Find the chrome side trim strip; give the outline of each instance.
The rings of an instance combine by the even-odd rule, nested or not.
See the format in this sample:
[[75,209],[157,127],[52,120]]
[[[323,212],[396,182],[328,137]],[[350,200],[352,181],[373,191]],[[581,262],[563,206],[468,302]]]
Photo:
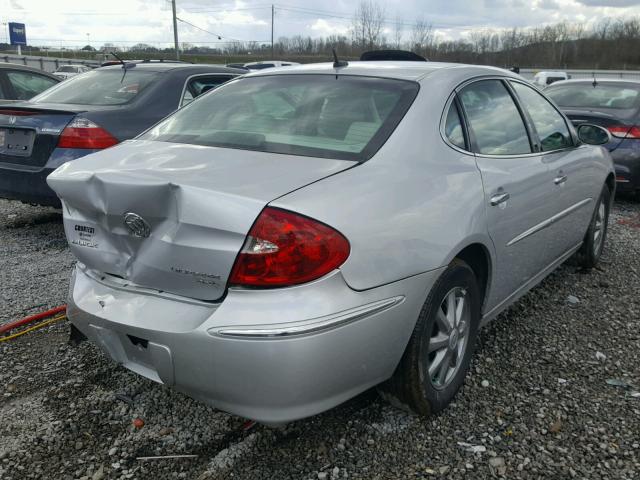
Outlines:
[[592,201],[592,198],[587,198],[558,213],[551,217],[525,231],[514,238],[507,243],[508,247],[534,234],[558,221],[571,213]]
[[387,310],[403,302],[405,298],[404,296],[397,296],[388,299],[382,300],[333,314],[308,320],[303,322],[296,322],[284,324],[268,325],[259,325],[216,327],[208,330],[208,334],[225,337],[232,337],[246,339],[263,339],[288,337],[311,334],[337,328]]

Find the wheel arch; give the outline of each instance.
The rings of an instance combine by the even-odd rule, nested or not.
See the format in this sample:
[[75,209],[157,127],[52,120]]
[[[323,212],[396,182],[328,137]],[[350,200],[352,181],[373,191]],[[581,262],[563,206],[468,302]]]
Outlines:
[[458,251],[452,258],[456,258],[461,260],[468,264],[476,276],[482,300],[482,307],[481,312],[484,312],[490,290],[493,268],[492,256],[490,250],[484,243],[476,241],[465,246]]
[[611,196],[612,200],[615,193],[616,187],[615,174],[612,172],[610,172],[607,177],[605,181],[605,183],[609,189]]

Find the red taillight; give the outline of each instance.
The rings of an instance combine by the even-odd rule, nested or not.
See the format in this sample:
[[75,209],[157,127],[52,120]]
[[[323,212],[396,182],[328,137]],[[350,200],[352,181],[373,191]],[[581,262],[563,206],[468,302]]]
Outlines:
[[58,146],[60,148],[95,149],[102,149],[110,147],[118,143],[118,140],[105,130],[90,120],[82,118],[77,118],[70,123],[62,132],[59,139]]
[[248,234],[246,241],[235,262],[230,278],[229,283],[233,285],[259,287],[279,287],[304,283],[321,277],[342,265],[349,255],[350,249],[349,243],[343,235],[331,227],[310,218],[291,212],[267,206],[262,212]]
[[640,139],[640,127],[636,126],[617,125],[607,127],[612,136],[619,138]]

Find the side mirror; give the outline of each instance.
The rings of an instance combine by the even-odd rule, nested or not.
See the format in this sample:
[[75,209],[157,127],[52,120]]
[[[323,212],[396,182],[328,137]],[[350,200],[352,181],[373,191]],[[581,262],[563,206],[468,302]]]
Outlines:
[[582,142],[591,145],[603,145],[611,141],[611,136],[610,132],[601,126],[590,124],[582,124],[577,127],[578,138]]

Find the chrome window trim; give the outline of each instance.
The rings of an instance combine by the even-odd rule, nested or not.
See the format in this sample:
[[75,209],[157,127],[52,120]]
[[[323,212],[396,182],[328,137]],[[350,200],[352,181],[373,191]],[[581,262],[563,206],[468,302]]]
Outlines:
[[256,325],[216,327],[208,330],[210,335],[228,338],[245,339],[278,339],[295,337],[303,335],[313,334],[335,329],[388,310],[403,302],[405,298],[404,296],[396,296],[388,299],[381,300],[346,310],[337,313],[299,322],[271,325]]
[[[533,151],[534,143],[533,133],[529,124],[529,120],[523,109],[523,108],[518,99],[514,97],[511,86],[505,84],[505,82],[513,77],[505,75],[506,76],[494,75],[486,75],[472,78],[460,84],[454,89],[455,95],[459,95],[461,90],[474,83],[482,81],[495,80],[499,81],[506,90],[520,116],[527,135],[528,140]],[[499,155],[482,154],[478,152],[472,152],[473,155],[485,158],[520,158],[530,156],[538,156],[541,152],[532,152],[527,153]],[[461,100],[460,104],[463,110],[465,110]],[[467,129],[469,129],[470,125],[467,125]],[[471,139],[471,134],[469,136]]]
[[[471,84],[479,81],[488,80],[514,81],[534,88],[538,93],[542,93],[533,85],[525,80],[509,76],[503,76],[491,75],[489,76],[481,76],[466,80],[454,88],[447,101],[441,117],[440,126],[440,135],[444,142],[451,148],[461,153],[478,157],[499,159],[504,158],[517,158],[538,157],[570,151],[580,148],[583,145],[577,145],[556,150],[541,152],[543,151],[520,154],[496,155],[483,154],[462,149],[448,141],[445,130],[446,115],[450,106],[454,99],[460,92],[460,90]],[[560,113],[566,123],[567,119],[558,109],[550,100],[550,103],[553,108]],[[464,118],[460,120],[464,123]],[[567,127],[571,132],[571,127]]]

